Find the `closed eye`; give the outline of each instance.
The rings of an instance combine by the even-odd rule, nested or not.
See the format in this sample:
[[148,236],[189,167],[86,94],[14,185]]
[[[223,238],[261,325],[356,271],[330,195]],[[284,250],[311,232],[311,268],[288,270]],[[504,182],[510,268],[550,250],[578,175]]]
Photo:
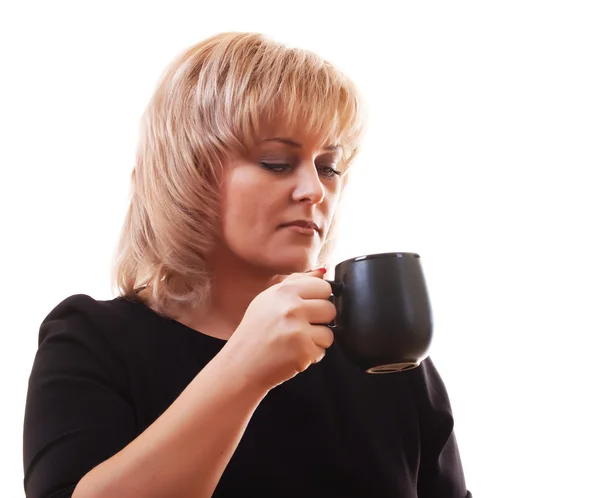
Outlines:
[[330,166],[320,166],[322,167],[318,167],[319,172],[325,176],[327,178],[333,178],[336,176],[340,176],[341,172]]
[[[276,173],[284,173],[288,172],[293,169],[293,165],[288,163],[277,163],[259,162],[260,166],[264,169],[271,172]],[[342,174],[342,172],[337,170],[331,166],[316,166],[319,174],[328,179],[332,179]]]
[[272,163],[260,162],[260,165],[262,168],[275,173],[282,173],[290,170],[292,167],[290,164],[286,163]]

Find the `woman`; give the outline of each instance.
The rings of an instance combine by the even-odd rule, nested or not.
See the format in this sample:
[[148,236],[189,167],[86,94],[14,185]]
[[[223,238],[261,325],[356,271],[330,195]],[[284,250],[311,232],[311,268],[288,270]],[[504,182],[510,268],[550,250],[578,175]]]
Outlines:
[[336,209],[360,143],[364,111],[352,82],[313,53],[290,49],[254,33],[217,35],[187,50],[166,72],[145,113],[136,165],[132,177],[132,195],[115,265],[120,297],[103,302],[84,295],[71,296],[57,306],[43,322],[29,385],[24,428],[25,491],[28,497],[231,497],[252,495],[286,497],[468,497],[454,435],[452,414],[445,388],[430,359],[413,371],[383,376],[370,376],[344,358],[326,325],[335,315],[330,286],[323,278],[331,246]]

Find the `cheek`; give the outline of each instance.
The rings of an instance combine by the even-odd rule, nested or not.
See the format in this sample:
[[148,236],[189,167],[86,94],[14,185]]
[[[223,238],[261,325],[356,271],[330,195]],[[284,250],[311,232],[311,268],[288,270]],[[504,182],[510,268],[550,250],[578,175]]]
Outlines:
[[242,167],[232,172],[224,193],[222,205],[224,234],[228,238],[235,238],[251,236],[256,237],[263,229],[266,211],[268,211],[268,200],[265,196],[265,186],[256,181],[255,175],[249,175],[247,169]]
[[232,196],[225,202],[223,219],[224,229],[226,236],[239,236],[245,232],[250,231],[251,227],[255,226],[257,221],[257,207],[254,202],[249,202],[247,198],[243,195]]

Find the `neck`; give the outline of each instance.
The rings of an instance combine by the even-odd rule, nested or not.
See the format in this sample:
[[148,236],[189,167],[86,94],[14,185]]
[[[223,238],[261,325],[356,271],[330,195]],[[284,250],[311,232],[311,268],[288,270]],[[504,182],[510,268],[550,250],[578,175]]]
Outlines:
[[253,266],[231,255],[225,257],[223,253],[211,259],[210,264],[213,275],[211,284],[210,299],[206,306],[187,310],[181,313],[177,318],[182,323],[204,334],[223,339],[229,339],[241,321],[251,301],[260,293],[272,285],[276,276],[273,272],[263,268]]

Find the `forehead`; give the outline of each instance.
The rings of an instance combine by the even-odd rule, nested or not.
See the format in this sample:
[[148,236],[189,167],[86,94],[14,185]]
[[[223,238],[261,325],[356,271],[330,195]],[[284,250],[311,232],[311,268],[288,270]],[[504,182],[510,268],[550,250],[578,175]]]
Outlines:
[[258,144],[279,144],[295,148],[300,148],[325,150],[335,152],[341,150],[339,139],[332,126],[330,130],[310,130],[301,124],[289,124],[279,121],[274,121],[270,123],[262,126],[257,138]]

